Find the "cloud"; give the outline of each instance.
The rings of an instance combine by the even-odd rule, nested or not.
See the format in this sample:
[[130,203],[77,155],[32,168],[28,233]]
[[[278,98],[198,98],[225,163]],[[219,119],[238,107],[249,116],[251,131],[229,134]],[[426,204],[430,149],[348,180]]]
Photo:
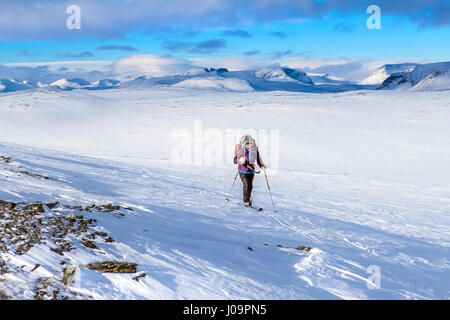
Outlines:
[[57,53],[55,56],[58,58],[67,58],[72,59],[85,58],[89,58],[95,56],[89,51],[84,51],[86,52],[76,53],[77,54],[67,52],[65,53]]
[[219,49],[226,47],[226,41],[222,39],[212,39],[210,40],[202,41],[195,44],[195,45],[190,51],[190,52],[195,53],[211,53],[216,51]]
[[227,43],[224,39],[211,39],[210,40],[206,40],[198,42],[178,41],[166,41],[161,44],[163,48],[172,52],[181,52],[198,53],[205,54],[215,52],[220,49],[226,47]]
[[22,51],[19,53],[23,56],[30,57],[34,56],[38,56],[40,54],[35,52],[30,52],[26,50]]
[[353,33],[355,30],[355,26],[353,25],[348,24],[345,22],[340,22],[342,23],[338,23],[333,29],[341,33]]
[[261,50],[253,50],[249,51],[243,52],[244,55],[249,56],[253,56],[258,54],[261,53]]
[[289,50],[280,50],[276,51],[271,54],[271,57],[276,59],[279,58],[287,56],[293,53],[293,51],[288,49]]
[[142,54],[138,55],[132,55],[114,62],[111,67],[111,75],[118,78],[125,79],[129,79],[144,75],[151,77],[156,77],[172,75],[185,72],[195,67],[191,61],[170,56],[165,56],[150,54]]
[[172,52],[177,52],[186,51],[190,49],[194,45],[190,42],[182,41],[165,41],[161,44],[163,48]]
[[222,35],[225,36],[235,37],[244,38],[249,38],[252,36],[246,31],[238,29],[233,29],[235,30],[226,30],[222,32]]
[[96,48],[99,50],[114,50],[131,51],[137,51],[139,50],[135,48],[130,46],[124,45],[106,45],[104,46],[100,46]]
[[[95,37],[105,39],[120,38],[132,32],[141,31],[149,34],[169,30],[187,31],[205,28],[230,28],[235,30],[244,25],[285,21],[317,19],[331,13],[366,15],[367,2],[358,0],[329,0],[325,1],[309,0],[229,0],[225,1],[221,0],[167,0],[161,1],[135,0],[131,1],[117,0],[77,0],[76,4],[81,8],[81,30],[70,30],[66,28],[66,21],[69,16],[66,12],[67,6],[72,2],[56,0],[9,0],[2,2],[2,9],[0,13],[0,40],[49,40],[82,37]],[[380,6],[382,15],[395,15],[408,18],[422,28],[450,25],[450,2],[439,0],[410,0],[406,6],[402,1],[377,0],[376,4]]]
[[281,39],[285,39],[290,36],[288,35],[290,34],[286,34],[288,33],[277,31],[279,32],[274,32],[268,33],[268,35]]

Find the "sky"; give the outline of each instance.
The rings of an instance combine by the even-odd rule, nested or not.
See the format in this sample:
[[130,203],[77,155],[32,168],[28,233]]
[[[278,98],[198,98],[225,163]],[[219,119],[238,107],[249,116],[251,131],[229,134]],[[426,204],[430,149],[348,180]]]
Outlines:
[[[67,72],[89,73],[92,78],[106,73],[113,75],[118,66],[131,65],[130,58],[135,57],[141,62],[148,56],[148,64],[163,61],[167,66],[167,57],[172,57],[175,64],[186,68],[194,66],[215,67],[223,66],[232,69],[246,69],[276,63],[309,71],[323,70],[327,67],[343,76],[359,78],[384,63],[449,61],[450,48],[450,1],[422,0],[397,1],[315,0],[130,0],[78,0],[68,1],[46,0],[0,0],[0,77],[26,76],[31,73],[37,79],[52,71],[55,78]],[[379,28],[368,28],[368,21],[380,21]],[[375,16],[376,12],[367,9],[372,5],[376,5],[381,15]]]

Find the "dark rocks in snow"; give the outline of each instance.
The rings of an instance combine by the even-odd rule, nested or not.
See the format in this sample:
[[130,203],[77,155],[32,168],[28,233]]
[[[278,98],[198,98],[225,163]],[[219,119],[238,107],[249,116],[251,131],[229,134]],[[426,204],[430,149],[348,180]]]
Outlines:
[[68,266],[64,269],[63,274],[63,281],[62,279],[63,284],[67,286],[71,286],[72,285],[72,281],[76,271],[76,267],[74,266]]
[[88,248],[94,249],[98,249],[98,248],[95,244],[95,243],[90,240],[84,239],[82,241],[82,245],[83,245]]
[[205,68],[203,69],[207,72],[211,72],[222,73],[228,72],[228,69],[224,68],[217,68],[219,69],[213,68]]
[[137,271],[137,263],[121,262],[105,261],[107,262],[103,262],[88,264],[87,267],[88,268],[92,270],[100,271],[106,273],[136,273]]
[[63,283],[53,278],[42,277],[38,279],[35,290],[34,299],[37,300],[68,300],[70,296],[77,296],[77,293],[71,291],[66,288]]
[[306,252],[308,252],[313,248],[301,245],[296,248],[298,250],[302,250]]
[[134,280],[138,282],[140,278],[142,278],[146,276],[146,273],[142,273],[142,274],[136,276],[132,278]]
[[410,81],[407,73],[397,73],[390,76],[385,80],[383,82],[377,89],[377,90],[386,89],[393,89],[401,85],[410,83]]
[[10,157],[0,156],[0,161],[4,162],[5,163],[10,163],[10,162],[12,158],[13,157]]
[[[29,251],[35,244],[49,242],[54,245],[48,249],[61,255],[77,248],[67,239],[83,236],[82,244],[87,247],[94,248],[98,246],[88,239],[93,239],[97,236],[103,239],[107,244],[115,241],[105,232],[90,230],[91,226],[98,220],[94,219],[85,219],[83,215],[63,214],[62,213],[66,207],[74,208],[69,206],[59,206],[58,202],[44,204],[40,201],[29,203],[20,202],[18,203],[0,200],[0,252],[12,251],[19,256]],[[113,210],[115,206],[106,205],[106,208]],[[95,210],[99,211],[102,206],[94,206]],[[51,215],[45,214],[46,210]]]

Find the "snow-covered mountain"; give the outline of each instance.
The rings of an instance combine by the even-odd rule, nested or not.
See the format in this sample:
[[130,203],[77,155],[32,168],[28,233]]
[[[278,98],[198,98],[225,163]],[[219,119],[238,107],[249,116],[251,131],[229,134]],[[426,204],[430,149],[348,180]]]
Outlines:
[[35,87],[31,84],[26,81],[17,81],[13,79],[0,79],[0,93],[3,92],[10,92],[22,90],[26,90]]
[[120,86],[120,82],[119,80],[111,79],[104,79],[96,81],[95,81],[90,84],[91,85],[85,86],[86,89],[90,89],[94,90],[99,89],[104,89],[115,88]]
[[376,71],[371,75],[365,79],[361,81],[361,84],[370,85],[374,85],[383,83],[389,76],[398,73],[404,72],[408,72],[413,70],[420,64],[410,63],[406,63],[402,64],[387,64],[383,66]]
[[380,85],[379,89],[401,90],[418,91],[435,91],[450,90],[449,74],[450,68],[450,62],[443,62],[439,63],[435,63],[418,65],[412,70],[403,72],[395,73],[390,76]]
[[[56,88],[63,90],[84,89],[97,90],[114,88],[120,86],[120,81],[113,79],[103,79],[92,82],[92,83],[83,79],[79,78],[73,79],[61,79],[54,82],[47,86],[51,87]],[[43,85],[39,87],[44,87]]]
[[270,81],[298,81],[307,84],[313,85],[313,81],[311,79],[306,73],[299,70],[289,68],[275,67],[264,68],[253,72],[256,77]]
[[56,87],[63,90],[71,90],[79,88],[83,88],[89,86],[90,84],[91,83],[83,79],[78,78],[74,79],[67,79],[63,78],[56,81],[50,84],[49,86]]
[[118,88],[147,88],[163,86],[168,87],[179,87],[209,90],[225,92],[274,91],[314,92],[318,93],[381,89],[410,90],[449,90],[448,80],[449,62],[422,65],[410,63],[385,65],[360,83],[345,80],[330,74],[306,73],[301,70],[278,66],[272,66],[256,70],[230,71],[225,68],[194,68],[182,73],[171,75],[149,77],[144,75],[136,77],[132,80],[122,82],[113,78],[102,79],[95,81],[88,81],[82,78],[64,78],[54,81],[49,84],[40,82],[32,83],[25,80],[0,79],[0,92],[8,92],[31,89],[52,90],[72,90],[76,89],[95,90],[100,90]]
[[202,76],[214,74],[222,74],[229,71],[225,68],[196,68],[180,74],[180,76]]
[[146,88],[158,86],[167,86],[182,87],[211,90],[220,91],[238,91],[242,92],[255,91],[269,91],[278,90],[304,92],[327,92],[328,89],[316,87],[310,78],[302,71],[288,68],[268,68],[259,70],[229,71],[224,68],[200,68],[190,70],[187,72],[173,76],[148,78],[143,76],[127,82],[122,85],[122,87],[129,88]]
[[327,73],[323,74],[313,73],[307,73],[307,74],[313,82],[315,85],[328,84],[347,84],[352,83],[352,82],[336,76]]
[[423,79],[412,88],[411,87],[411,91],[435,91],[450,90],[450,69],[445,71],[436,71],[429,75]]
[[222,91],[247,92],[254,91],[247,81],[234,78],[212,77],[195,77],[197,78],[192,78],[181,81],[173,85],[175,87],[181,87],[195,89],[202,89]]

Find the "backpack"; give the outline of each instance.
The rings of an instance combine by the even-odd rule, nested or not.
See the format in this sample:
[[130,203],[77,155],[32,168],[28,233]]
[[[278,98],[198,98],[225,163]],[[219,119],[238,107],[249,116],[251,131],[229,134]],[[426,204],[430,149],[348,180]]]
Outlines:
[[[235,153],[237,156],[238,161],[240,158],[245,156],[245,150],[248,149],[248,163],[254,165],[257,161],[258,148],[254,139],[250,136],[247,135],[242,137],[240,143],[237,144],[235,148]],[[252,141],[252,145],[248,148],[247,149],[246,143],[248,140]]]

